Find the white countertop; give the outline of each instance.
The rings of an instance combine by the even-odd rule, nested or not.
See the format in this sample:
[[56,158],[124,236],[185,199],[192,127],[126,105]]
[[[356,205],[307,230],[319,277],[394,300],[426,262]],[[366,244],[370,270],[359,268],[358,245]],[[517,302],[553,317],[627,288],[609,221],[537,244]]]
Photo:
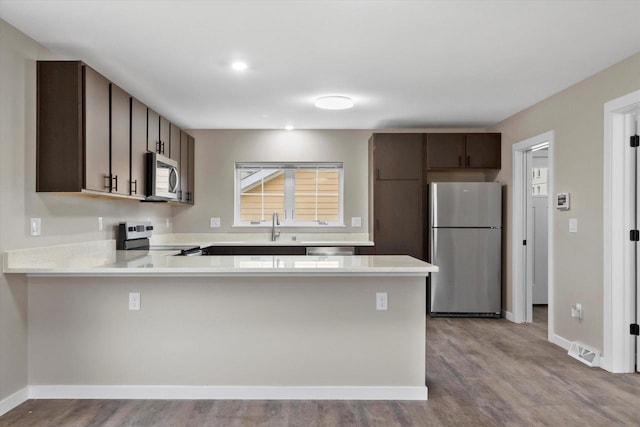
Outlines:
[[3,273],[22,273],[41,276],[231,276],[243,277],[251,276],[426,276],[430,273],[438,271],[438,267],[406,255],[382,256],[195,256],[173,256],[178,251],[116,251],[114,240],[10,251],[3,253]]

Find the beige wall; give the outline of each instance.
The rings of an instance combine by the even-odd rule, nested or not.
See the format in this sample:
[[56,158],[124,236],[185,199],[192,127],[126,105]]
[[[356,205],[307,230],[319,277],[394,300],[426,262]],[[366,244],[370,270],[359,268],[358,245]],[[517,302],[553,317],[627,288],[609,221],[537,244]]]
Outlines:
[[[281,161],[313,161],[344,162],[344,212],[345,228],[306,228],[304,232],[343,232],[368,233],[368,140],[372,132],[367,130],[297,130],[292,132],[283,130],[189,130],[190,134],[196,138],[196,159],[195,164],[196,182],[195,207],[177,207],[173,228],[182,232],[270,232],[263,228],[232,228],[234,216],[234,172],[235,162]],[[221,229],[209,229],[210,217],[221,217]],[[350,217],[362,217],[362,227],[352,228]],[[284,229],[288,232],[297,229]]]
[[[506,225],[506,309],[511,312],[512,284],[511,268],[512,180],[512,144],[549,131],[555,131],[553,179],[555,192],[571,192],[571,211],[553,211],[554,241],[554,298],[555,334],[570,341],[577,340],[599,349],[603,349],[603,250],[603,131],[604,103],[626,94],[640,89],[640,57],[639,53],[499,123],[489,130],[502,133],[502,170],[497,179],[508,184],[505,199],[508,218]],[[584,316],[581,321],[570,317],[570,306],[576,303],[582,303]],[[568,218],[578,218],[578,233],[568,233]]]
[[[166,218],[172,217],[172,208],[164,205],[148,204],[132,201],[106,200],[35,193],[36,85],[36,59],[53,59],[53,55],[34,41],[0,19],[0,252],[11,249],[51,245],[61,243],[114,238],[114,225],[123,219],[151,219],[161,232],[166,230]],[[1,274],[0,279],[0,401],[25,387],[27,382],[27,289],[24,277]],[[42,237],[30,237],[28,224],[31,217],[42,218]],[[99,233],[96,220],[100,215],[104,218],[105,231]]]

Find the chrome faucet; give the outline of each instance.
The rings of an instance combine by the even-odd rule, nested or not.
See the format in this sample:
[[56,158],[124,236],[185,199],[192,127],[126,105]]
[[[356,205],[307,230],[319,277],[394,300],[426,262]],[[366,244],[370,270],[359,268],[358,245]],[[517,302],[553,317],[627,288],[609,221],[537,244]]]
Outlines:
[[271,241],[275,242],[280,235],[280,231],[276,229],[276,225],[280,226],[279,217],[277,211],[274,211],[272,215],[272,222]]

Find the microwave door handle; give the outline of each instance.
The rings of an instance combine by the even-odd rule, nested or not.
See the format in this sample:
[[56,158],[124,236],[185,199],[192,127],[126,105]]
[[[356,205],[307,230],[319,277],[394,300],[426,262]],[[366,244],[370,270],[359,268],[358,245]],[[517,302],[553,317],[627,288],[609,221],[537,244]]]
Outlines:
[[171,167],[170,178],[169,182],[171,182],[171,176],[172,174],[175,178],[175,184],[171,187],[170,192],[172,193],[176,193],[179,186],[179,176],[176,167]]

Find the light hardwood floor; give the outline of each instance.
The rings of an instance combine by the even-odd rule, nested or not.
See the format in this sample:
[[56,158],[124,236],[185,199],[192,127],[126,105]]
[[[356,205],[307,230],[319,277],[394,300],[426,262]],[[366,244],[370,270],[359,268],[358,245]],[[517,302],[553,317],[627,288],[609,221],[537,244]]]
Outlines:
[[546,341],[546,314],[537,309],[537,323],[526,325],[514,324],[503,319],[456,319],[441,318],[427,319],[427,384],[429,388],[429,400],[424,402],[380,401],[192,401],[58,400],[28,401],[0,418],[0,426],[306,426],[481,426],[502,425],[525,426],[579,426],[640,425],[640,374],[611,374],[597,368],[590,368],[567,356],[564,350]]

